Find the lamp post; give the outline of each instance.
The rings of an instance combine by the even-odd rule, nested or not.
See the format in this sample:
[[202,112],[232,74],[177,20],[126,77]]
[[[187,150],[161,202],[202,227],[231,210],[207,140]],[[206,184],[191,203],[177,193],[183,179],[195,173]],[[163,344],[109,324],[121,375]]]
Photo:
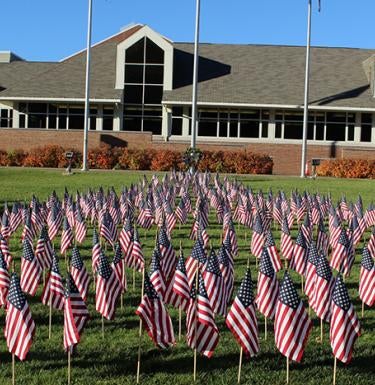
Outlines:
[[84,129],[83,152],[83,160],[82,171],[88,171],[88,135],[89,113],[89,104],[90,82],[90,78],[91,44],[92,20],[92,0],[88,0],[88,18],[87,41],[86,69],[85,90],[85,99],[84,122]]
[[305,171],[306,159],[307,137],[308,119],[308,110],[309,88],[310,64],[310,54],[311,32],[311,0],[308,0],[308,8],[307,31],[307,38],[306,57],[305,80],[304,108],[303,125],[302,153],[301,156],[301,178],[304,178],[306,175]]
[[196,0],[196,9],[195,30],[194,53],[193,81],[192,100],[192,115],[191,138],[191,148],[195,149],[196,145],[197,125],[197,101],[198,73],[199,51],[199,37],[200,15],[200,0]]

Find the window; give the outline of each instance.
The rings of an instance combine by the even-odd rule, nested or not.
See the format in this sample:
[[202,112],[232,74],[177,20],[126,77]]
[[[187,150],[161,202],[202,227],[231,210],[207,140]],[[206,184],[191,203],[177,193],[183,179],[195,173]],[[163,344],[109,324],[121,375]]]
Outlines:
[[[132,46],[127,49],[125,53],[124,113],[123,129],[133,131],[150,131],[155,134],[161,134],[161,102],[163,93],[164,71],[164,51],[147,37],[144,37]],[[182,120],[181,122],[181,132],[182,134]],[[158,109],[151,109],[156,106]],[[176,131],[180,131],[176,126]]]
[[363,142],[371,142],[372,130],[372,114],[368,113],[362,113],[361,116],[361,132],[360,141]]
[[13,114],[13,110],[9,109],[0,109],[0,127],[3,128],[10,128],[13,126],[12,122]]
[[182,135],[182,125],[183,119],[182,121],[183,113],[183,108],[179,107],[173,107],[172,110],[172,120],[171,135]]

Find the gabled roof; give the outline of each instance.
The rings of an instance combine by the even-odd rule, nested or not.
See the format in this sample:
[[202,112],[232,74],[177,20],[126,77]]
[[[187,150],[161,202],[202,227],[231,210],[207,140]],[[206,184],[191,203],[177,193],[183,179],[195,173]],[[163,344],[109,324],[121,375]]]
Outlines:
[[[0,99],[24,98],[55,99],[84,99],[85,95],[85,82],[86,50],[83,50],[58,63],[44,63],[44,68],[39,68],[38,64],[31,62],[22,62],[26,65],[23,67],[12,66],[17,63],[4,64],[4,68],[0,64],[0,85],[4,89],[0,93]],[[118,43],[130,36],[141,28],[143,25],[136,25],[99,43],[92,47],[91,52],[91,68],[90,99],[103,100],[111,100],[120,101],[122,92],[115,89],[116,65],[116,48]],[[8,82],[2,72],[12,73],[14,81]]]
[[[287,46],[245,45],[200,44],[198,103],[246,104],[279,105],[303,106],[305,66],[305,47]],[[368,80],[361,63],[375,53],[375,50],[340,48],[325,48],[313,47],[311,52],[310,103],[315,106],[330,107],[375,108],[375,100],[372,95]],[[174,85],[173,90],[164,92],[163,103],[182,102],[191,103],[192,90],[193,44],[187,43],[175,43],[174,66]]]

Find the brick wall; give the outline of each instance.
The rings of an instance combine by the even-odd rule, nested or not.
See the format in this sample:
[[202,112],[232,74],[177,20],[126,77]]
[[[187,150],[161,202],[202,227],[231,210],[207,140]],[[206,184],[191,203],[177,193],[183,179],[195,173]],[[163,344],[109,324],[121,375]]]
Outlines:
[[[0,129],[0,150],[28,149],[51,144],[57,144],[63,147],[82,151],[83,141],[83,132],[81,131],[22,129]],[[274,161],[273,173],[283,175],[300,175],[301,144],[250,143],[227,143],[209,142],[201,143],[198,139],[197,146],[202,149],[213,150],[235,150],[246,149],[250,151],[271,156]],[[108,144],[112,146],[135,148],[145,148],[150,147],[184,151],[191,143],[187,141],[172,141],[168,142],[153,140],[151,132],[130,132],[94,131],[89,133],[88,143],[90,148],[98,147],[102,144]],[[339,146],[308,145],[307,160],[314,158],[352,158],[375,159],[375,152],[372,148]]]

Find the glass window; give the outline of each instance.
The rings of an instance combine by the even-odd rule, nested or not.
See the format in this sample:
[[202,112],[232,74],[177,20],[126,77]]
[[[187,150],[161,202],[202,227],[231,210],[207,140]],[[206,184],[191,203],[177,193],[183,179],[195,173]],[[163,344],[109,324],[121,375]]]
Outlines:
[[346,113],[336,112],[328,112],[327,115],[327,122],[345,123],[346,121]]
[[348,125],[348,141],[354,141],[354,125]]
[[275,138],[281,138],[282,136],[282,123],[280,122],[276,122],[275,127]]
[[128,65],[125,65],[125,83],[131,83],[142,84],[143,82],[143,72],[144,66],[142,65],[137,65],[132,64]]
[[82,106],[78,106],[70,105],[69,108],[69,114],[72,115],[84,115],[84,108]]
[[172,123],[171,134],[174,135],[182,135],[182,119],[180,118],[174,118],[172,119]]
[[69,129],[83,129],[84,127],[84,116],[82,115],[70,115],[69,118]]
[[262,122],[262,138],[267,138],[268,136],[268,122]]
[[141,131],[142,125],[142,119],[140,116],[139,118],[133,117],[128,117],[124,116],[124,130],[127,131]]
[[316,131],[315,140],[324,140],[324,123],[316,123]]
[[303,113],[299,112],[297,112],[289,111],[285,113],[285,121],[295,121],[302,122],[303,120]]
[[337,124],[327,123],[326,130],[326,140],[331,141],[345,141],[345,128],[346,130],[345,124]]
[[[113,129],[113,118],[108,116],[103,116],[103,130],[110,131],[114,130]],[[92,127],[89,128],[93,129]]]
[[159,135],[161,134],[161,130],[162,122],[161,118],[154,118],[148,117],[143,119],[143,131],[150,131],[155,135]]
[[66,125],[67,121],[66,116],[64,116],[60,115],[59,118],[58,128],[61,129],[66,129]]
[[371,125],[363,124],[362,123],[361,130],[361,142],[371,142],[372,125],[371,127]]
[[213,120],[201,120],[199,121],[198,130],[198,135],[201,136],[205,136],[216,137],[217,135],[217,122]]
[[28,107],[28,111],[34,113],[46,113],[47,111],[47,104],[43,103],[29,103]]
[[126,85],[124,89],[124,102],[126,103],[130,103],[141,104],[142,102],[142,94],[143,88],[142,86],[130,85]]
[[147,84],[163,84],[163,80],[164,70],[163,66],[159,65],[146,65],[145,82]]
[[307,139],[312,140],[314,139],[314,125],[313,123],[309,123],[308,126]]
[[57,113],[57,105],[55,104],[49,104],[49,113]]
[[26,103],[19,103],[19,112],[24,113],[28,112],[27,111],[27,107]]
[[183,113],[183,108],[181,107],[173,107],[172,109],[172,113],[173,117],[182,117]]
[[56,124],[57,120],[56,115],[49,115],[48,124],[48,128],[52,129],[56,129]]
[[25,114],[24,116],[23,114],[19,116],[19,127],[21,128],[25,128]]
[[148,38],[146,38],[146,62],[148,63],[152,63],[163,64],[164,62],[164,52],[161,48]]
[[284,127],[284,139],[302,139],[302,124],[299,122],[285,122]]
[[368,113],[362,113],[361,116],[361,120],[362,124],[372,124],[372,114]]
[[238,122],[236,121],[231,121],[229,125],[229,136],[232,137],[238,137]]
[[217,120],[217,112],[211,112],[205,111],[201,111],[199,114],[200,118],[204,118],[213,119]]
[[144,103],[147,104],[160,104],[162,99],[163,91],[163,87],[161,86],[145,86]]
[[219,124],[219,136],[222,137],[227,137],[227,121],[220,121]]
[[259,136],[259,122],[255,121],[241,121],[240,124],[240,137],[245,138],[258,138]]
[[127,63],[143,63],[144,61],[144,38],[142,38],[132,46],[127,49],[126,51],[126,55],[125,59]]
[[31,128],[46,128],[46,115],[33,114],[29,114],[28,117],[28,127]]

